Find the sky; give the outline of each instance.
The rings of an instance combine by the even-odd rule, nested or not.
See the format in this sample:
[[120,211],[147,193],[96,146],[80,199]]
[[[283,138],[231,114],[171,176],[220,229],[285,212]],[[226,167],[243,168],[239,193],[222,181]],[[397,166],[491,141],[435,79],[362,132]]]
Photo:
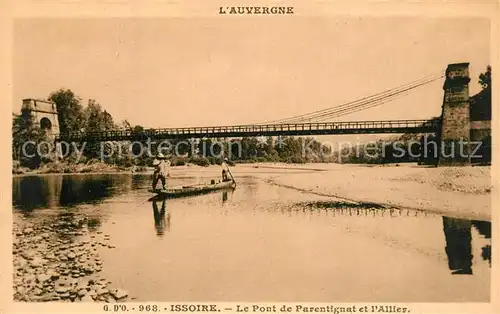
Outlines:
[[[119,122],[126,119],[133,125],[139,124],[148,127],[170,127],[248,124],[284,118],[330,107],[370,95],[432,75],[443,73],[449,63],[470,62],[471,80],[471,95],[480,89],[476,79],[490,62],[489,20],[476,18],[358,17],[297,17],[290,18],[263,17],[211,18],[138,18],[44,19],[19,19],[14,23],[13,67],[14,97],[13,112],[19,112],[23,98],[47,98],[50,93],[60,88],[69,88],[86,102],[94,98]],[[439,80],[393,102],[343,117],[343,121],[358,120],[423,119],[439,115],[441,111],[443,81]]]

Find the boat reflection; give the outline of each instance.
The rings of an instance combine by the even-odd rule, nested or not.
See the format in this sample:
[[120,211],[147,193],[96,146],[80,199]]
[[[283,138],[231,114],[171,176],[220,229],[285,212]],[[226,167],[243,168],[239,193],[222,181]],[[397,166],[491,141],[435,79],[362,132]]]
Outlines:
[[[162,200],[156,199],[152,200],[152,204],[154,217],[154,221],[156,232],[159,237],[161,237],[165,234],[165,229],[168,233],[170,230],[170,221],[171,217],[170,213],[166,213],[166,200],[164,197]],[[161,202],[161,207],[159,211],[158,204],[160,202]]]
[[[156,232],[159,237],[163,237],[164,233],[170,231],[171,223],[171,213],[166,209],[166,205],[168,198],[156,196],[149,199],[152,203],[154,222]],[[224,190],[221,192],[222,200],[222,205],[228,202],[231,197],[233,193],[233,189],[228,190]]]

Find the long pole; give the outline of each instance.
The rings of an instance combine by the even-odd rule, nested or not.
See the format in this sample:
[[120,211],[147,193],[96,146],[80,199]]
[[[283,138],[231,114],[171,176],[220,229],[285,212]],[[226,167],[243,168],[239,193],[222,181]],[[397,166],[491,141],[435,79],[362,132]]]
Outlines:
[[229,168],[229,166],[226,162],[227,168],[227,169],[231,177],[234,184],[236,185],[236,183],[234,178]]

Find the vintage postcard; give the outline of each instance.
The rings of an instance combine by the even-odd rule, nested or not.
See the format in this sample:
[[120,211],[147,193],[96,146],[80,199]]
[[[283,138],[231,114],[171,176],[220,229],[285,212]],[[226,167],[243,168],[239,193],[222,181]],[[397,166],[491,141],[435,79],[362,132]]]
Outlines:
[[498,70],[498,2],[494,1],[290,1],[246,2],[187,1],[38,1],[5,2],[3,35],[5,39],[5,110],[3,198],[4,206],[0,313],[48,312],[137,313],[201,312],[219,313],[499,313],[498,297],[497,243],[493,239],[498,221],[498,90],[491,76]]

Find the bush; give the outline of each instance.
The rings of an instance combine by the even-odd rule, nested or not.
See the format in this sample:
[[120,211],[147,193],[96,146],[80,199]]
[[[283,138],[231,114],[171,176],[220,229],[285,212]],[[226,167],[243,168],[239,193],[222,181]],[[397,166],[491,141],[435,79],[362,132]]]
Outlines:
[[240,159],[242,160],[237,160],[236,163],[244,164],[247,163],[255,163],[255,160],[253,159]]
[[217,159],[214,157],[211,156],[207,158],[207,159],[211,165],[213,165],[217,164]]
[[303,164],[307,162],[302,158],[297,156],[294,156],[287,158],[286,163]]
[[184,166],[186,164],[186,160],[184,159],[173,159],[171,162],[171,166]]
[[279,162],[280,160],[280,158],[278,154],[270,154],[265,157],[266,161],[271,162]]
[[64,173],[65,168],[62,163],[52,163],[48,164],[41,168],[43,169],[42,172],[45,173]]
[[28,170],[27,168],[15,166],[12,169],[12,174],[23,174],[27,172]]
[[135,166],[134,172],[147,172],[148,168],[149,167],[141,166],[137,166],[136,168]]
[[25,157],[21,157],[20,160],[20,165],[29,169],[32,170],[39,168],[41,165],[41,161],[39,157],[36,156],[32,158]]
[[125,159],[121,164],[121,166],[126,167],[128,168],[133,166],[134,165],[132,160],[128,159]]
[[210,162],[207,158],[203,157],[194,157],[189,159],[189,162],[196,165],[201,166],[207,167],[210,166]]
[[83,173],[88,173],[92,172],[92,169],[89,167],[85,167],[79,170],[81,171],[78,172]]
[[20,161],[14,160],[12,166],[12,174],[22,174],[26,173],[27,168],[21,167]]
[[207,158],[200,158],[199,161],[199,165],[202,166],[206,166],[204,167],[210,166],[211,163],[210,162]]

